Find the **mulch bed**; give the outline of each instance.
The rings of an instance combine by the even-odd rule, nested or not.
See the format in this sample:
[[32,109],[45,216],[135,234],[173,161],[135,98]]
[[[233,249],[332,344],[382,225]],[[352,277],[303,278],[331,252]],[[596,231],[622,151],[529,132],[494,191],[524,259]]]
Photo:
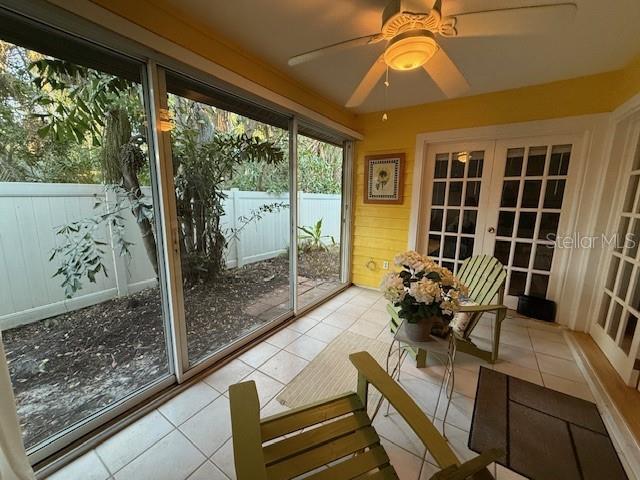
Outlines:
[[[82,420],[168,373],[168,364],[160,292],[156,287],[123,298],[119,298],[3,332],[3,338],[26,447],[32,446],[78,421]],[[227,271],[220,280],[185,287],[184,296],[190,361],[196,361],[228,344],[239,337],[274,318],[288,309],[288,257],[282,256]],[[326,288],[339,282],[339,248],[333,248],[329,251],[304,252],[299,255],[299,272],[304,288]]]

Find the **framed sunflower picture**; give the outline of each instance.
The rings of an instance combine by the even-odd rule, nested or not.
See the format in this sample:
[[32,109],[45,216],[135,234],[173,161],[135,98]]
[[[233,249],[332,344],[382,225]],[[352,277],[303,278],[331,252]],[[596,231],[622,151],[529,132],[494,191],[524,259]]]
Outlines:
[[403,203],[403,193],[405,153],[394,153],[389,154],[365,156],[365,180],[364,203],[381,204],[399,204]]

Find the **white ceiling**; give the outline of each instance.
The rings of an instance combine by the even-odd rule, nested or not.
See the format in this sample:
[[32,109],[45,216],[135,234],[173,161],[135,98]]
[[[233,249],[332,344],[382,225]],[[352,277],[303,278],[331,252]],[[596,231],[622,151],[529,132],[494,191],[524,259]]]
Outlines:
[[[368,69],[383,50],[385,42],[337,52],[296,67],[287,66],[288,58],[298,53],[352,38],[379,32],[381,24],[381,12],[389,0],[161,0],[167,7],[217,32],[333,101],[344,104]],[[640,0],[574,0],[578,5],[578,12],[574,23],[555,33],[542,36],[477,38],[438,38],[439,42],[456,64],[471,85],[470,95],[503,90],[614,70],[623,67],[640,53]],[[375,111],[444,100],[444,96],[422,69],[410,72],[391,72],[387,103],[385,108],[384,89],[381,81],[357,112]],[[442,0],[442,15],[509,7],[557,2],[561,0]]]

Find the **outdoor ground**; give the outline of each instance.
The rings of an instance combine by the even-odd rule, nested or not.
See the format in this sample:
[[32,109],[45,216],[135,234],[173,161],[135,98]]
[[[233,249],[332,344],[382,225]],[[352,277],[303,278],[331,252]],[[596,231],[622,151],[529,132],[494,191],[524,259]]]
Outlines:
[[[121,399],[168,373],[168,365],[160,293],[156,287],[134,294],[2,332],[26,447],[33,446],[53,434]],[[184,294],[189,354],[192,363],[217,350],[289,309],[289,257],[281,256],[230,270],[220,280],[185,287]],[[302,304],[310,303],[339,285],[339,247],[328,251],[302,252],[299,256],[298,293]]]

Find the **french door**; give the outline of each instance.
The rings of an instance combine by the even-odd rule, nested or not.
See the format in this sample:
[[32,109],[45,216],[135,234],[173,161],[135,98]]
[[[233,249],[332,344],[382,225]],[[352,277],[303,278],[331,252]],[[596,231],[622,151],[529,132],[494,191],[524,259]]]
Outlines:
[[505,304],[511,308],[516,308],[518,296],[527,295],[555,299],[560,282],[559,262],[555,258],[557,235],[569,218],[565,213],[571,188],[571,157],[576,147],[575,138],[566,137],[537,137],[485,142],[430,145],[427,153],[426,184],[430,187],[426,197],[428,205],[427,216],[422,223],[421,250],[456,273],[464,259],[476,254],[488,254],[497,257],[507,270]]
[[627,186],[618,193],[617,212],[614,224],[609,229],[614,235],[611,239],[605,262],[601,270],[604,280],[596,321],[591,325],[590,333],[616,370],[628,385],[638,388],[640,375],[640,330],[638,320],[640,316],[640,167],[640,113],[629,121],[622,122],[617,126],[612,152],[619,152],[625,163],[622,180],[616,183]]

